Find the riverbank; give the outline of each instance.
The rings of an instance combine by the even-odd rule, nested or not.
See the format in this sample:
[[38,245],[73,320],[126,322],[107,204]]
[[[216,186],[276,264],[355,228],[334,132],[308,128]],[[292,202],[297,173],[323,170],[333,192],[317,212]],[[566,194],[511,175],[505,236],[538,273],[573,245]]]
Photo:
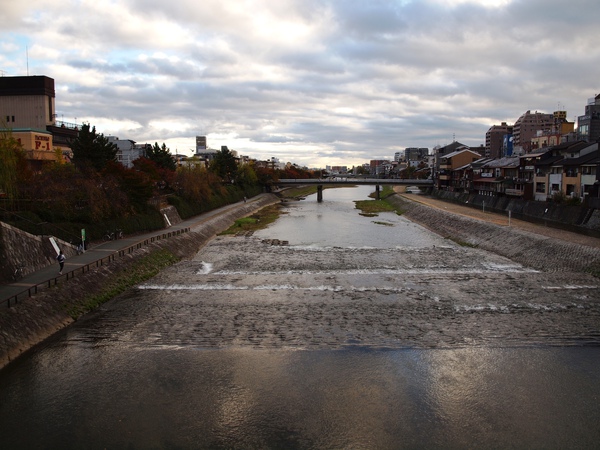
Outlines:
[[460,243],[483,249],[506,257],[525,266],[544,271],[572,271],[592,274],[596,277],[600,277],[600,239],[524,221],[512,219],[504,215],[479,210],[447,202],[422,195],[404,194],[402,189],[398,189],[398,195],[387,199],[403,211],[405,216],[436,233]]
[[232,225],[234,221],[280,201],[275,195],[265,195],[256,200],[247,202],[216,216],[205,219],[201,216],[188,221],[191,231],[172,238],[159,240],[82,274],[76,277],[21,301],[12,307],[0,309],[0,368],[57,332],[71,324],[81,315],[131,287],[156,274],[157,268],[164,268],[179,261],[192,258],[199,250],[217,234]]

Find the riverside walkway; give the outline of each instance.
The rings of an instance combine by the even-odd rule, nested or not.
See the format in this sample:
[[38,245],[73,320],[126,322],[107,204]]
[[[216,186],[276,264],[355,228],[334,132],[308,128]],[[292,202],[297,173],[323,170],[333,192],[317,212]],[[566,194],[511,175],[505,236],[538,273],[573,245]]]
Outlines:
[[[122,239],[113,240],[91,245],[84,253],[67,258],[62,275],[59,272],[58,263],[50,265],[32,273],[28,274],[18,281],[0,285],[0,309],[12,305],[23,299],[35,294],[39,290],[44,289],[75,278],[77,274],[102,265],[136,249],[158,240],[165,239],[191,231],[200,226],[209,220],[241,206],[244,202],[233,203],[183,221],[167,228],[146,233],[127,236]],[[266,194],[262,194],[247,201],[247,205],[252,205]]]

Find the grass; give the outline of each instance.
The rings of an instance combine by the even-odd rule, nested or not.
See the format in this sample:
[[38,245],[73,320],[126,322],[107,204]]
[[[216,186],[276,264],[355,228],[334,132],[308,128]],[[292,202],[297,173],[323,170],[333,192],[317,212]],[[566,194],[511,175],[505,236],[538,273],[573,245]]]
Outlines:
[[597,278],[600,278],[600,263],[596,263],[591,265],[584,271],[586,272]]
[[473,248],[477,248],[478,246],[479,245],[469,243],[460,239],[449,236],[446,238],[448,239],[463,247]]
[[163,249],[145,256],[134,263],[124,271],[113,278],[98,293],[84,297],[76,304],[67,306],[67,313],[74,319],[96,308],[107,301],[124,292],[128,289],[155,276],[164,268],[172,265],[179,261],[179,258],[167,250]]
[[264,228],[275,221],[283,213],[279,205],[275,204],[263,208],[250,216],[236,220],[233,225],[223,232],[219,233],[219,235],[227,235],[236,234],[240,232],[250,232]]
[[[394,194],[393,188],[389,186],[384,186],[380,193],[380,200],[365,200],[355,201],[355,207],[361,210],[360,215],[368,217],[375,217],[382,212],[394,212],[400,216],[403,212],[386,200],[390,195]],[[373,192],[369,197],[375,198],[376,194],[377,193]]]

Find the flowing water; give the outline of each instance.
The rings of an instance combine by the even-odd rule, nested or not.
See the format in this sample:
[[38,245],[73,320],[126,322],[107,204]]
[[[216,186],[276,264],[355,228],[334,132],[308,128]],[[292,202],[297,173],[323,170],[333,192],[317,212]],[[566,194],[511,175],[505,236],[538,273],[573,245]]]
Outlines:
[[278,222],[252,236],[216,238],[191,261],[183,262],[144,284],[104,305],[0,372],[0,448],[141,448],[297,448],[301,449],[488,448],[597,448],[600,441],[600,352],[596,289],[588,279],[534,272],[496,255],[456,245],[392,213],[367,218],[358,214],[351,201],[366,198],[369,188],[325,190],[323,204],[312,198],[291,205]]

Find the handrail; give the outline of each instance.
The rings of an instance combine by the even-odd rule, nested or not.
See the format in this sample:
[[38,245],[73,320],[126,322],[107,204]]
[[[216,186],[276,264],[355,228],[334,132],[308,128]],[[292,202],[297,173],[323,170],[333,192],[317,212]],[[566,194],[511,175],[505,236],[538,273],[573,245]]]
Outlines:
[[122,257],[138,249],[157,241],[170,238],[190,231],[190,227],[186,227],[178,230],[162,233],[139,241],[123,249],[118,250],[109,255],[55,277],[49,279],[40,283],[35,284],[7,298],[0,301],[0,303],[6,303],[9,308],[13,305],[18,303],[19,297],[23,297],[26,293],[28,298],[36,294],[40,288],[56,286],[60,279],[68,280],[75,277],[80,270],[82,275],[87,271],[89,271],[91,266],[100,267],[106,263],[114,261],[118,257]]

